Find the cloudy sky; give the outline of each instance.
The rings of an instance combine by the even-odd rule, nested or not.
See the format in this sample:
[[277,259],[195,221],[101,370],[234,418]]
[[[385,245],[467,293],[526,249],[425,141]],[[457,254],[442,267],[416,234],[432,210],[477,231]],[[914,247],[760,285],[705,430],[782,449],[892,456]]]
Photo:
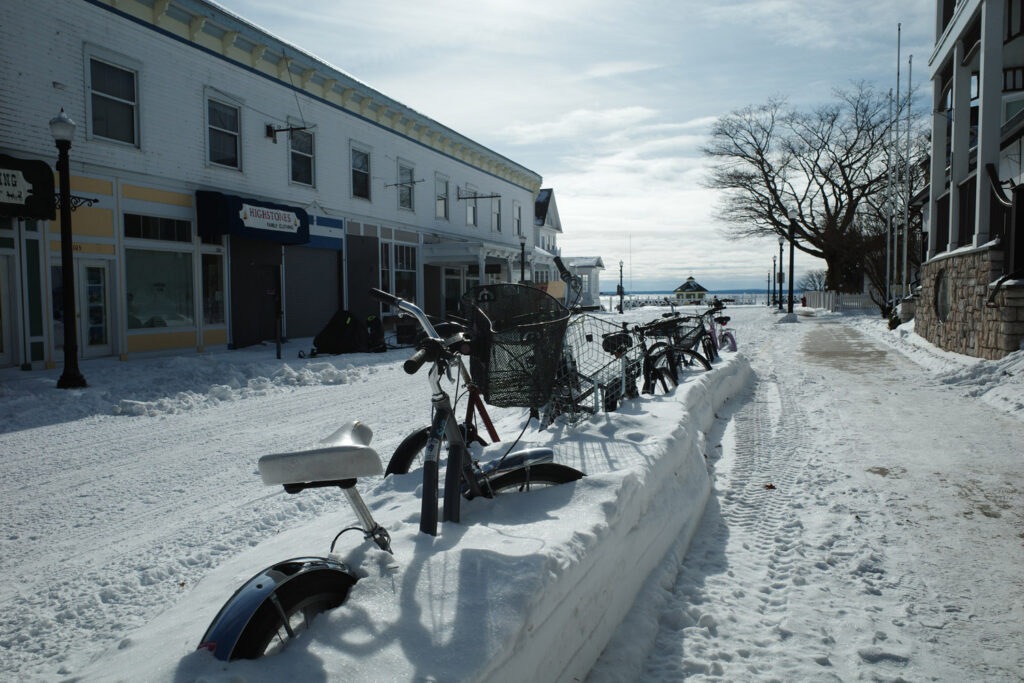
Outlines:
[[[928,60],[934,40],[934,0],[476,0],[470,3],[453,0],[306,0],[297,4],[272,0],[218,0],[225,7],[411,107],[543,175],[544,186],[554,188],[564,229],[563,256],[601,256],[608,267],[601,289],[613,288],[620,260],[626,261],[625,280],[629,289],[673,289],[691,275],[708,288],[764,287],[778,246],[773,240],[734,241],[725,239],[715,218],[716,193],[701,186],[707,162],[699,152],[714,119],[733,110],[781,94],[798,106],[828,102],[832,89],[865,79],[887,92],[896,82],[897,24],[902,24],[902,84],[906,88],[907,58],[913,54],[913,81],[919,85],[929,77]],[[825,265],[797,252],[796,272]]]

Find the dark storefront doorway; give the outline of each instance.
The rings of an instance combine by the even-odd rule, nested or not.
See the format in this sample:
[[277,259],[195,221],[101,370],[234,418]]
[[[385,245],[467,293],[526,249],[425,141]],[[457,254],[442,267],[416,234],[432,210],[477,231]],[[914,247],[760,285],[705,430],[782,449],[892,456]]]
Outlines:
[[231,276],[232,298],[232,313],[231,317],[233,345],[238,348],[276,339],[278,317],[281,310],[281,245],[237,237],[232,237],[231,245],[232,261]]

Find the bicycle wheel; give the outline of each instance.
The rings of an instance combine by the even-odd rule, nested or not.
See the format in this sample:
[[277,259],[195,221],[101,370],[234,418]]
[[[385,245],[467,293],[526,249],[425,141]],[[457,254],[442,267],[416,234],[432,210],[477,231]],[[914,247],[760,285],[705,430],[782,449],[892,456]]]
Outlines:
[[645,360],[645,387],[650,389],[651,393],[655,393],[655,382],[660,385],[665,393],[678,384],[678,370],[676,356],[671,346],[664,342],[659,342],[652,345],[648,350],[648,356]]
[[520,467],[500,474],[483,483],[482,487],[485,491],[489,490],[493,496],[502,493],[527,491],[532,489],[558,485],[578,480],[585,475],[581,472],[568,466],[555,463],[542,463],[536,465]]
[[701,344],[704,356],[708,362],[712,362],[717,359],[718,355],[715,346],[715,342],[710,333],[704,333],[701,338]]
[[673,347],[677,360],[677,366],[680,376],[684,376],[688,373],[707,371],[711,370],[711,365],[709,361],[699,353],[691,349],[686,349],[677,347]]
[[735,352],[737,349],[737,345],[734,337],[731,332],[724,332],[719,335],[719,348],[726,349],[731,352]]
[[283,584],[260,605],[238,638],[230,659],[253,659],[280,652],[289,641],[308,629],[314,618],[321,613],[341,605],[346,598],[356,578],[345,572],[326,567],[301,574]]

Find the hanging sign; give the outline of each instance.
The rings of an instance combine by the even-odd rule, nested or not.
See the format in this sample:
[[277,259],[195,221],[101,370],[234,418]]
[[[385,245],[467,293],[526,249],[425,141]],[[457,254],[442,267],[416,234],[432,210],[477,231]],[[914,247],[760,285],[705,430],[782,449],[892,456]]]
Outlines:
[[242,223],[245,227],[266,230],[272,230],[294,234],[298,232],[301,222],[297,214],[290,211],[253,205],[242,202],[239,214]]
[[31,190],[31,184],[27,182],[23,174],[20,170],[0,168],[0,201],[7,203],[24,205]]
[[20,159],[0,154],[0,216],[5,216],[32,219],[55,219],[55,205],[53,171],[46,162]]

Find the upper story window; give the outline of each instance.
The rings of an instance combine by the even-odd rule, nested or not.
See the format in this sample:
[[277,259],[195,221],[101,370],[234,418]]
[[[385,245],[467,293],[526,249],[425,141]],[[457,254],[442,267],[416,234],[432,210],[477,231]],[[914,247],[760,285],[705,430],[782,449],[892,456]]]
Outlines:
[[495,232],[501,232],[501,200],[499,196],[491,199],[491,229]]
[[91,131],[94,136],[136,145],[138,140],[137,72],[94,58],[90,58],[89,80],[91,115]]
[[1005,40],[1009,41],[1018,36],[1024,33],[1024,4],[1024,0],[1007,0],[1006,5],[1006,31]]
[[240,168],[240,108],[235,105],[213,99],[207,99],[209,163],[234,168]]
[[436,218],[448,220],[449,216],[449,182],[447,178],[439,175],[435,176],[435,214]]
[[478,227],[478,208],[477,191],[475,187],[467,184],[466,189],[466,224],[474,227]]
[[516,235],[518,236],[523,234],[522,229],[522,206],[517,202],[513,202],[513,228]]
[[370,154],[363,150],[352,147],[351,154],[352,196],[370,200]]
[[413,167],[399,162],[398,167],[398,204],[399,208],[410,210],[414,210],[414,191],[415,187]]
[[289,133],[291,172],[291,182],[314,186],[314,141],[312,132],[300,130],[294,130]]

